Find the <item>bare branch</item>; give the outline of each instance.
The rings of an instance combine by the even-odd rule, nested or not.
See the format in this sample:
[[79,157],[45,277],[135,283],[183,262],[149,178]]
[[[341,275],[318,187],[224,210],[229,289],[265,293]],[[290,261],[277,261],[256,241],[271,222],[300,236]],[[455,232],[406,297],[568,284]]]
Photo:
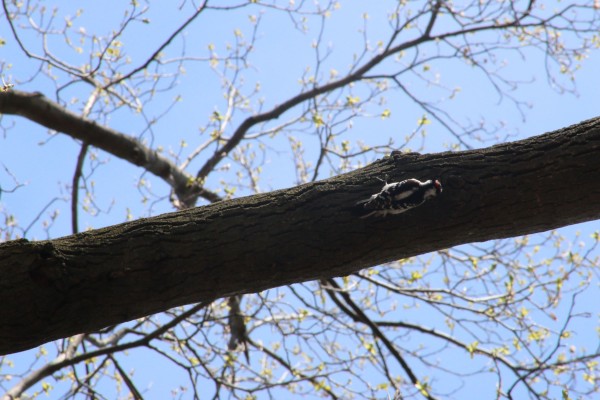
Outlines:
[[[74,350],[77,346],[70,346],[69,349],[73,351],[68,351],[60,355],[56,359],[30,374],[7,392],[2,398],[2,400],[12,400],[21,396],[23,392],[43,378],[51,375],[55,372],[67,366],[74,365],[83,361],[104,355],[108,355],[111,357],[116,353],[142,346],[147,345],[153,340],[159,337],[169,330],[207,306],[207,303],[199,303],[162,326],[138,340],[120,345],[115,345],[78,355],[74,354]],[[85,335],[77,335],[74,339],[77,343],[81,342]]]
[[17,91],[0,93],[0,113],[20,115],[48,128],[67,134],[72,137],[99,148],[142,168],[161,178],[169,184],[183,202],[188,202],[196,196],[202,197],[212,202],[221,200],[220,196],[197,185],[193,178],[181,171],[170,161],[155,151],[148,148],[136,140],[112,129],[99,125],[93,121],[79,116],[51,101],[39,93],[28,93]]

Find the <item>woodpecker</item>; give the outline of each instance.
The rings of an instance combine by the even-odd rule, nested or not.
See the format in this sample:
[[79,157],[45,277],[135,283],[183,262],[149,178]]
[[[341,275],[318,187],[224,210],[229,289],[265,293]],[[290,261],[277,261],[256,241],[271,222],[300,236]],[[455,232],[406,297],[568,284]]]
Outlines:
[[368,199],[360,201],[357,204],[365,214],[360,218],[366,218],[373,215],[378,216],[384,216],[388,214],[399,214],[424,203],[425,201],[438,195],[443,191],[441,183],[438,179],[428,180],[424,182],[411,178],[400,182],[386,183],[379,193],[374,194]]

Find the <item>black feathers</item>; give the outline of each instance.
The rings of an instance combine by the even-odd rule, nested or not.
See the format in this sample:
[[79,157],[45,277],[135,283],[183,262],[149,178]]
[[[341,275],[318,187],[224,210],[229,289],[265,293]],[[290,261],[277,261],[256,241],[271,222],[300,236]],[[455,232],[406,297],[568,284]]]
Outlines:
[[380,216],[384,216],[388,214],[399,214],[422,204],[427,200],[438,195],[442,192],[442,186],[439,180],[435,179],[422,182],[416,179],[408,179],[400,182],[386,183],[379,193],[373,195],[368,199],[358,202],[356,206],[360,207],[365,214],[360,218],[365,218],[372,215]]

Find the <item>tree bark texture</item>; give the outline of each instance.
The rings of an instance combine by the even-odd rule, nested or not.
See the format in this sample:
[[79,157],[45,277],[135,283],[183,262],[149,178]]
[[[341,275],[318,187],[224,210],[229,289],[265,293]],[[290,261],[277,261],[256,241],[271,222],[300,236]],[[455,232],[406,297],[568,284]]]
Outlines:
[[[178,306],[300,282],[350,274],[364,268],[461,244],[533,233],[600,218],[600,117],[564,129],[528,139],[478,150],[421,155],[416,153],[392,155],[359,170],[329,179],[288,189],[216,203],[211,205],[134,221],[48,241],[32,242],[23,239],[0,244],[0,354],[24,350],[54,339],[92,331]],[[355,203],[379,191],[383,185],[376,177],[390,180],[439,178],[444,186],[443,194],[404,214],[382,218],[358,218]]]

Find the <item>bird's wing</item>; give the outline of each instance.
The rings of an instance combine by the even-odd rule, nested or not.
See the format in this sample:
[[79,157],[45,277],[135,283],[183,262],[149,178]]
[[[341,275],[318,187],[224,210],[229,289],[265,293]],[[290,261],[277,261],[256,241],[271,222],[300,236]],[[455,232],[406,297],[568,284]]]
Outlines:
[[392,196],[395,201],[399,201],[409,197],[420,188],[421,184],[422,183],[415,179],[408,179],[401,182],[397,183],[395,187],[390,190]]

